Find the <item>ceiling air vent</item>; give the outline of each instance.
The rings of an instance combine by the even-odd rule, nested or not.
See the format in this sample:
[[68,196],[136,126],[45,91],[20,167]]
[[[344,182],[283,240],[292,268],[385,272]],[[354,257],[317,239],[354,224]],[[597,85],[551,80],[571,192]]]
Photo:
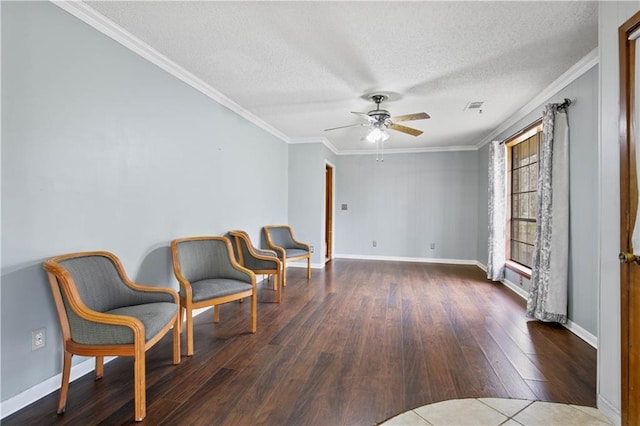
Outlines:
[[468,110],[480,110],[483,105],[484,102],[478,101],[474,102],[469,102],[464,109],[465,111]]

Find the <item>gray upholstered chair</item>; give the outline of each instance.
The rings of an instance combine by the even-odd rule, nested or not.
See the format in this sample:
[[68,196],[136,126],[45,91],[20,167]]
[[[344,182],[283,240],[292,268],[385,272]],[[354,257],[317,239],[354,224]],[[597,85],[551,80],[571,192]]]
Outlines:
[[137,422],[143,420],[146,413],[145,352],[162,338],[173,326],[173,364],[180,364],[180,339],[179,302],[177,293],[172,289],[138,285],[129,280],[125,273],[121,263],[115,255],[107,252],[86,252],[57,256],[43,263],[47,272],[62,332],[64,356],[63,360],[62,383],[59,399],[58,415],[65,412],[71,365],[73,355],[94,356],[96,381],[103,376],[104,356],[134,356],[134,417]]
[[234,230],[229,232],[235,243],[234,248],[234,252],[239,263],[256,274],[265,274],[268,276],[275,275],[273,286],[276,293],[276,299],[277,303],[281,303],[281,292],[282,288],[281,277],[282,265],[277,255],[274,251],[261,249],[254,247],[249,236],[245,231],[238,230]]
[[296,240],[291,227],[287,225],[271,225],[263,227],[268,248],[276,252],[278,256],[281,260],[283,265],[283,286],[286,286],[286,264],[290,261],[307,259],[307,279],[311,278],[311,255],[310,245]]
[[251,297],[250,331],[256,333],[257,321],[257,305],[255,276],[253,272],[241,266],[235,259],[230,241],[226,237],[218,236],[205,236],[176,239],[171,242],[174,273],[180,285],[180,300],[181,308],[186,311],[187,353],[187,357],[194,354],[193,337],[193,310],[198,308],[214,306],[214,322],[219,323],[219,305],[233,301]]

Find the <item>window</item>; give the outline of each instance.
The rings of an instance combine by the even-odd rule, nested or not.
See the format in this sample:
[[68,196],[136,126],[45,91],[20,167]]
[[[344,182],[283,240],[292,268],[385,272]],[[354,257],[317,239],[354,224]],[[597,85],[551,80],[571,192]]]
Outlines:
[[507,150],[507,188],[509,204],[507,222],[507,267],[511,266],[520,271],[524,266],[526,272],[531,269],[534,248],[537,211],[537,183],[539,155],[542,141],[542,122],[537,122],[506,142]]

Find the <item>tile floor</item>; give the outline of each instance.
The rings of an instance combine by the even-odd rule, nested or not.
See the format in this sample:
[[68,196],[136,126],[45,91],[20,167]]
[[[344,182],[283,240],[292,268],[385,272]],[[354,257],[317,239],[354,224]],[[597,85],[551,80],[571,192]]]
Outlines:
[[610,421],[600,412],[595,408],[556,403],[513,399],[487,398],[467,399],[450,400],[423,406],[403,413],[388,420],[380,425],[393,426],[413,425],[418,426],[458,426],[469,425],[478,426],[482,425],[491,426],[529,426],[540,425],[549,426],[554,425],[563,426],[578,425],[582,426],[593,425],[611,425]]

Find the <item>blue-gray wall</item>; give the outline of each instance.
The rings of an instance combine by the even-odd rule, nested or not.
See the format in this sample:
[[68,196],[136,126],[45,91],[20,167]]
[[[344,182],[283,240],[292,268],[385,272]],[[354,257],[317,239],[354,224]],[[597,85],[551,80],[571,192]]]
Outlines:
[[[552,102],[561,102],[565,97],[576,101],[568,108],[568,115],[570,131],[570,250],[568,314],[569,319],[592,334],[597,336],[598,257],[597,238],[598,184],[597,180],[598,158],[598,65],[594,67],[543,103],[532,112],[496,137],[495,140],[503,140],[541,117],[545,104]],[[488,224],[487,214],[488,148],[488,144],[479,150],[479,164],[480,172],[478,190],[479,199],[478,208],[478,260],[486,265],[488,256],[487,252]],[[507,280],[519,285],[519,275],[507,269]],[[524,278],[522,288],[528,291],[530,282]]]
[[[344,255],[469,260],[477,260],[478,153],[473,151],[401,154],[385,154],[383,162],[376,162],[374,155],[347,155],[339,156],[337,167],[335,255]],[[347,204],[347,210],[341,210],[341,204]],[[378,247],[372,247],[374,239]],[[435,249],[431,249],[431,243],[435,243]]]
[[288,217],[297,239],[314,246],[314,253],[312,257],[312,263],[315,268],[324,266],[325,216],[325,173],[326,161],[335,166],[338,160],[336,155],[328,149],[321,142],[316,143],[289,144],[289,184],[288,188],[289,194]]
[[[120,256],[129,275],[143,284],[173,286],[168,243],[175,237],[202,234],[221,234],[233,228],[244,228],[257,240],[263,224],[288,222],[288,154],[287,145],[48,2],[2,2],[2,201],[1,368],[3,401],[61,372],[61,350],[58,322],[41,262],[54,255],[82,250],[109,250]],[[31,352],[31,330],[46,327],[46,348]]]

